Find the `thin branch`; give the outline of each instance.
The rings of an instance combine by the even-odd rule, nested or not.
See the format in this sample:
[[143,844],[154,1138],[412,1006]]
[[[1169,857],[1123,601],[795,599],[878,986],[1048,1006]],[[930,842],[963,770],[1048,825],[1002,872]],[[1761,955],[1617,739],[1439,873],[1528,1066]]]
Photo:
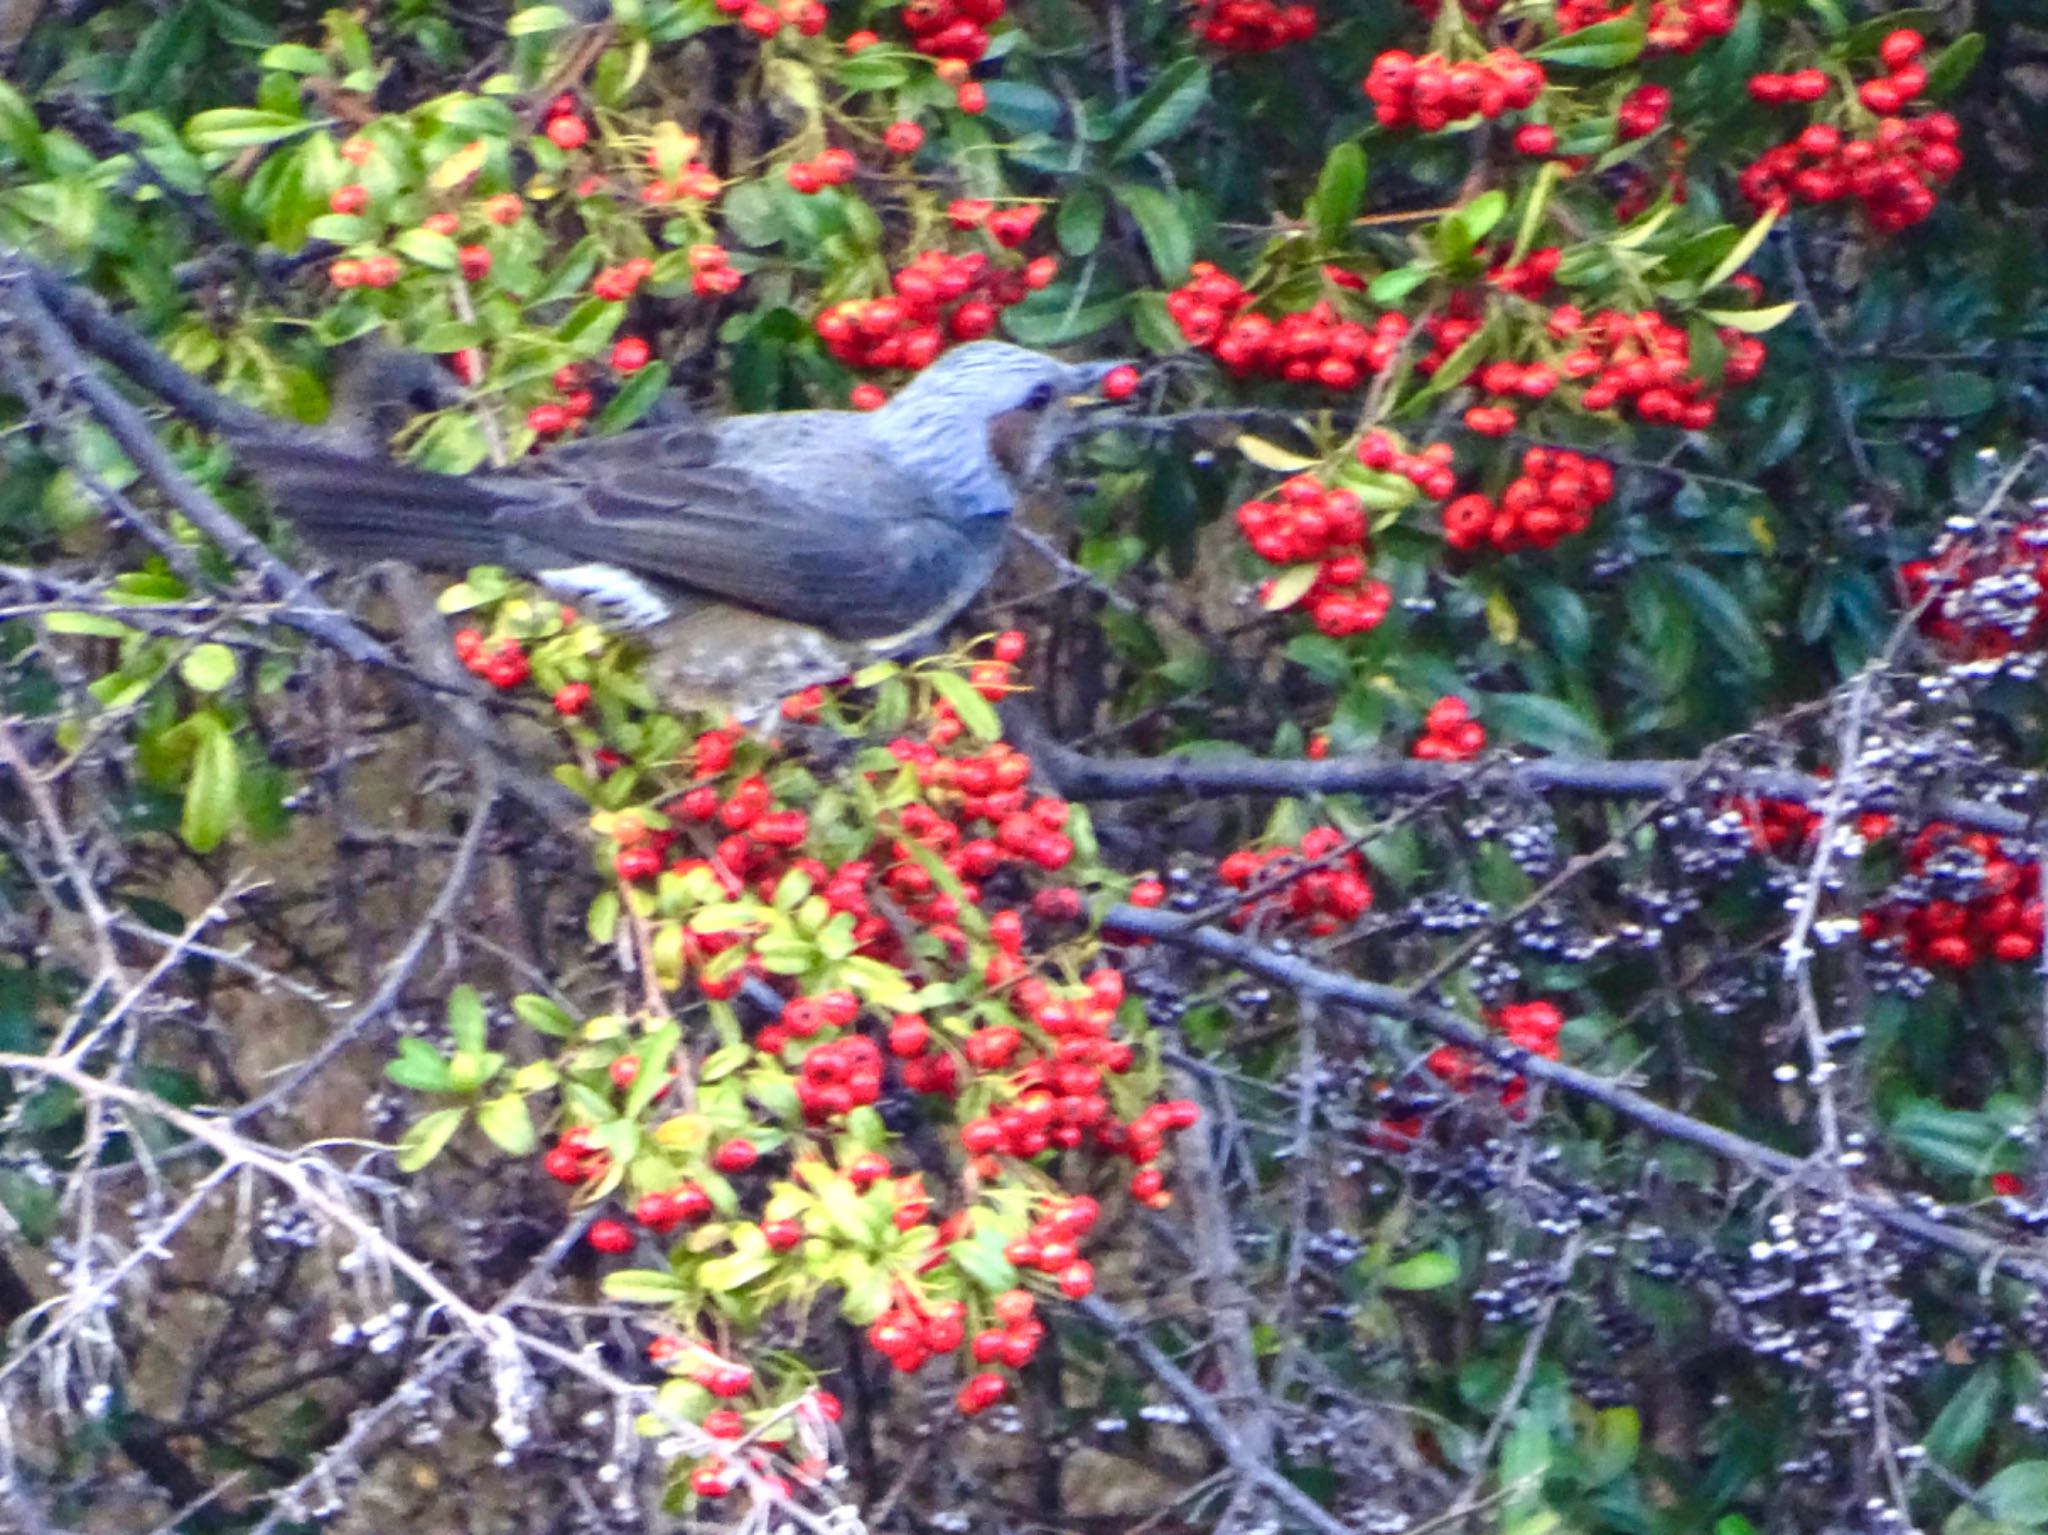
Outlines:
[[1330,1513],[1245,1445],[1218,1409],[1212,1395],[1181,1370],[1134,1320],[1100,1297],[1091,1295],[1073,1303],[1076,1310],[1110,1336],[1124,1351],[1146,1368],[1188,1414],[1191,1421],[1225,1458],[1239,1478],[1253,1484],[1296,1517],[1323,1535],[1354,1535],[1353,1529]]
[[[1116,934],[1150,938],[1199,953],[1303,993],[1374,1017],[1399,1019],[1534,1080],[1549,1082],[1664,1137],[1695,1146],[1731,1163],[1777,1176],[1796,1186],[1832,1193],[1826,1173],[1809,1161],[1666,1107],[1593,1072],[1530,1053],[1481,1028],[1459,1014],[1401,989],[1327,969],[1312,961],[1208,927],[1186,929],[1174,913],[1119,905],[1104,916],[1104,929]],[[1882,1195],[1855,1191],[1849,1201],[1873,1219],[1901,1234],[2048,1290],[2048,1262],[2016,1251],[1995,1237],[1953,1226]]]

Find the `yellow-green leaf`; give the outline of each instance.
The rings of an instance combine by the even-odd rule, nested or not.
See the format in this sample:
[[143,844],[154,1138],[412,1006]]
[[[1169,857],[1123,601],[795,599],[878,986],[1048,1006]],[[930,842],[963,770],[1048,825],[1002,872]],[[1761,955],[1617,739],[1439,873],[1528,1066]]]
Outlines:
[[429,1113],[407,1129],[399,1144],[397,1164],[401,1171],[414,1172],[428,1165],[437,1157],[460,1127],[467,1111],[462,1108],[450,1108]]

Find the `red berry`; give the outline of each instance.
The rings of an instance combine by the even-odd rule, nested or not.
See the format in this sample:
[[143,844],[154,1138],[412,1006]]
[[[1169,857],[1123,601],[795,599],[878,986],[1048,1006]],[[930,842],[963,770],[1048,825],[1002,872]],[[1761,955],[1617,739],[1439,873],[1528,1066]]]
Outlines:
[[893,153],[905,156],[914,155],[924,143],[925,134],[920,124],[906,120],[892,123],[884,132],[883,141],[886,148]]
[[1137,391],[1140,381],[1140,374],[1135,366],[1125,364],[1112,368],[1101,381],[1100,391],[1104,398],[1113,401],[1120,401],[1128,398]]
[[731,1174],[743,1173],[755,1165],[759,1156],[758,1150],[750,1140],[741,1137],[728,1140],[717,1148],[713,1156],[713,1165],[721,1172]]
[[562,115],[549,120],[544,131],[550,142],[563,151],[572,151],[581,147],[588,141],[589,131],[587,124],[579,117],[571,115]]
[[635,1242],[630,1230],[623,1222],[607,1218],[593,1223],[587,1234],[588,1243],[598,1251],[608,1254],[621,1254],[630,1250]]
[[643,368],[650,360],[651,350],[648,343],[640,337],[626,336],[615,341],[610,354],[610,366],[616,372],[630,374]]
[[560,688],[553,697],[552,706],[557,713],[567,719],[580,715],[587,706],[592,696],[592,690],[589,684],[581,682],[571,682]]
[[369,194],[366,186],[351,183],[337,188],[329,197],[328,204],[331,212],[342,215],[350,215],[361,211],[368,204]]

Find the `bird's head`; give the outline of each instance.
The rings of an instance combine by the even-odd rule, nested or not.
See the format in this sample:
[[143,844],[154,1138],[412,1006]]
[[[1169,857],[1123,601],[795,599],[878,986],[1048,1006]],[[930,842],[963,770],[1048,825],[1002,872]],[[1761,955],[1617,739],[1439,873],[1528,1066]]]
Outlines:
[[1071,434],[1078,412],[1099,401],[1098,386],[1116,362],[1072,364],[1023,347],[997,342],[974,342],[944,354],[874,415],[874,429],[903,464],[931,478],[969,516],[1004,515],[1013,509],[1018,494],[1039,482],[1060,444]]
[[417,416],[461,404],[464,395],[454,376],[433,356],[396,348],[374,336],[347,343],[339,352],[330,387],[330,407],[326,425],[329,436],[359,452],[385,455],[392,438]]

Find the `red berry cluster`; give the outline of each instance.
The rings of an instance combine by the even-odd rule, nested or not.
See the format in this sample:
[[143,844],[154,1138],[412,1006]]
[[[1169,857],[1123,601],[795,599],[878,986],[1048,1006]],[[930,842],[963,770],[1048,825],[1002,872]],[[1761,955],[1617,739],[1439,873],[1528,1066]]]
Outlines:
[[950,343],[979,340],[994,332],[1001,310],[1019,302],[1029,291],[1046,286],[1056,274],[1055,258],[1041,257],[1021,269],[998,267],[984,251],[955,256],[932,248],[919,253],[892,277],[893,297],[838,302],[819,314],[815,328],[834,357],[848,366],[861,369],[905,368],[916,372],[929,365]]
[[1959,970],[1985,960],[2013,963],[2030,962],[2041,953],[2044,923],[2040,866],[2036,861],[2009,857],[1998,837],[1982,832],[1964,833],[1946,823],[1936,822],[1924,827],[1907,847],[1908,871],[1918,875],[1938,852],[1958,847],[1975,854],[1984,863],[1980,894],[1967,901],[1937,899],[1918,904],[1895,903],[1864,912],[1860,921],[1866,939],[1899,939],[1907,959],[1929,968]]
[[905,0],[901,15],[914,49],[932,58],[972,64],[986,56],[990,41],[987,29],[1003,17],[1006,10],[1005,0]]
[[555,147],[564,151],[573,151],[582,147],[589,141],[589,125],[580,114],[578,101],[573,93],[562,93],[550,101],[542,132]]
[[1822,814],[1800,802],[1771,799],[1743,799],[1729,802],[1728,807],[1738,812],[1755,851],[1776,856],[1795,854],[1805,848],[1822,823]]
[[1562,261],[1562,250],[1554,245],[1532,249],[1520,261],[1510,262],[1504,257],[1489,268],[1486,280],[1491,286],[1533,302],[1540,302],[1549,290]]
[[1509,49],[1499,47],[1481,59],[1452,62],[1433,52],[1419,57],[1400,49],[1382,53],[1375,59],[1361,88],[1373,104],[1379,125],[1390,129],[1414,126],[1431,133],[1476,115],[1490,120],[1535,104],[1546,82],[1542,65]]
[[1506,486],[1497,502],[1477,491],[1456,498],[1444,508],[1445,539],[1454,549],[1469,550],[1487,544],[1503,553],[1529,548],[1547,549],[1566,536],[1583,532],[1595,510],[1612,497],[1613,469],[1603,461],[1564,450],[1537,447],[1524,453],[1520,474]]
[[1671,93],[1668,88],[1653,84],[1644,84],[1627,93],[1617,111],[1617,137],[1623,141],[1646,137],[1660,127],[1668,114],[1671,103]]
[[1315,828],[1305,835],[1297,846],[1265,850],[1241,849],[1226,856],[1218,866],[1219,879],[1234,890],[1247,890],[1255,883],[1274,886],[1239,906],[1230,920],[1240,926],[1258,916],[1303,922],[1310,936],[1329,936],[1359,919],[1373,906],[1373,892],[1367,879],[1368,865],[1356,848],[1345,849],[1345,837],[1333,828]]
[[[1587,319],[1568,307],[1553,312],[1548,332],[1577,346],[1557,364],[1567,379],[1591,379],[1578,402],[1587,411],[1605,410],[1625,401],[1644,422],[1701,430],[1715,422],[1718,396],[1693,374],[1688,331],[1649,309],[1632,314],[1606,309]],[[1753,381],[1765,361],[1765,346],[1759,339],[1724,326],[1717,333],[1724,348],[1723,385],[1735,388]]]
[[947,215],[952,227],[964,231],[982,227],[999,246],[1014,250],[1025,243],[1044,215],[1044,204],[1022,203],[999,209],[985,199],[957,198],[948,203]]
[[[1712,38],[1726,35],[1733,28],[1739,9],[1739,0],[1651,0],[1645,43],[1645,53],[1691,53]],[[1557,9],[1557,22],[1560,32],[1567,34],[1630,15],[1632,8],[1626,4],[1615,5],[1612,0],[1560,0]]]
[[[678,201],[711,202],[719,196],[724,184],[706,162],[687,157],[670,178],[662,178],[663,150],[657,147],[648,150],[645,157],[647,165],[656,171],[656,176],[641,185],[638,196],[643,205],[659,206]],[[579,185],[579,195],[593,195],[604,187],[601,180],[595,185]]]
[[1486,734],[1483,725],[1471,717],[1470,708],[1463,699],[1455,696],[1446,696],[1436,700],[1425,717],[1424,731],[1411,750],[1411,757],[1422,760],[1459,761],[1472,759],[1485,748]]
[[[1917,612],[1919,629],[1957,656],[1981,661],[2048,643],[2048,525],[2035,522],[1994,539],[1976,543],[1954,541],[1938,547],[1930,558],[1903,563],[1899,573],[1909,605]],[[2030,608],[2014,609],[2009,594],[2017,577],[2031,575],[2038,591]],[[1992,622],[1981,615],[1994,604],[1980,600],[1979,590],[1998,598],[1995,607],[2004,622]]]
[[1407,334],[1410,323],[1400,313],[1388,312],[1371,325],[1343,318],[1327,300],[1276,320],[1249,310],[1254,298],[1238,280],[1205,261],[1193,265],[1188,283],[1168,294],[1167,309],[1189,344],[1213,353],[1237,378],[1261,376],[1348,390],[1389,365]]
[[603,1176],[610,1166],[611,1156],[597,1141],[593,1132],[587,1127],[578,1126],[566,1130],[542,1158],[543,1170],[552,1178],[566,1185],[577,1186]]
[[1790,73],[1761,72],[1751,76],[1747,85],[1748,94],[1760,104],[1773,105],[1791,102],[1813,103],[1825,98],[1830,86],[1828,74],[1817,68],[1809,67]]
[[[1564,1020],[1561,1010],[1547,1001],[1508,1004],[1485,1015],[1486,1022],[1516,1047],[1549,1061],[1560,1057],[1559,1037]],[[1482,1058],[1463,1046],[1440,1046],[1425,1059],[1425,1067],[1453,1091],[1462,1094],[1471,1090],[1482,1069]],[[1498,1099],[1504,1107],[1512,1107],[1526,1096],[1526,1079],[1516,1074],[1504,1084]]]
[[401,262],[395,255],[379,252],[361,258],[345,257],[336,259],[328,267],[329,282],[334,288],[344,290],[357,287],[380,288],[390,287],[398,281],[402,272]]
[[859,168],[857,158],[843,147],[834,146],[824,150],[815,160],[791,162],[785,169],[785,180],[792,189],[803,195],[812,195],[828,187],[841,185],[851,180]]
[[634,257],[621,264],[601,269],[592,279],[591,290],[594,296],[607,301],[620,302],[629,300],[653,271],[653,261],[645,257]]
[[1238,507],[1235,520],[1256,554],[1270,563],[1292,566],[1316,565],[1312,581],[1285,599],[1275,581],[1262,585],[1260,599],[1269,607],[1305,606],[1317,629],[1336,638],[1366,632],[1382,623],[1391,604],[1391,591],[1384,582],[1368,579],[1369,550],[1363,506],[1356,494],[1300,475],[1280,485],[1272,500],[1249,500]]
[[510,689],[523,683],[530,674],[530,663],[525,648],[518,639],[507,636],[489,642],[477,629],[463,628],[454,635],[453,644],[457,657],[471,673],[484,679],[498,689]]
[[1272,0],[1206,0],[1191,22],[1196,36],[1203,41],[1227,51],[1246,53],[1265,52],[1314,37],[1318,27],[1315,10],[1308,4],[1279,4]]
[[805,37],[815,37],[824,30],[828,16],[824,0],[781,0],[780,5],[772,6],[758,0],[714,0],[717,9],[724,14],[737,17],[742,28],[763,40],[773,38],[786,25]]
[[1450,495],[1456,484],[1452,447],[1446,443],[1428,444],[1419,453],[1409,454],[1383,431],[1376,429],[1362,435],[1354,451],[1357,461],[1365,468],[1379,472],[1392,472],[1406,478],[1429,499],[1442,500]]
[[1921,94],[1927,83],[1926,69],[1919,61],[1925,45],[1921,33],[1901,27],[1889,33],[1880,44],[1879,57],[1888,74],[1866,82],[1859,87],[1859,99],[1869,110],[1882,116],[1892,116]]
[[[542,437],[557,435],[577,427],[591,415],[596,407],[596,396],[589,387],[584,365],[566,363],[551,376],[551,384],[560,399],[536,404],[526,413],[526,422],[530,430]],[[634,349],[629,347],[626,354],[630,361]]]
[[1962,165],[1956,120],[1948,113],[1933,113],[1918,119],[1884,118],[1870,138],[1846,138],[1829,124],[1812,124],[1794,139],[1770,150],[1740,173],[1737,185],[1755,207],[1783,211],[1795,201],[1815,203],[1855,199],[1875,229],[1889,233],[1909,228],[1930,216],[1936,204],[1935,189],[1952,179]]
[[[999,1174],[998,1156],[1031,1159],[1049,1150],[1074,1150],[1091,1143],[1097,1150],[1143,1163],[1157,1156],[1165,1129],[1183,1127],[1146,1118],[1157,1106],[1125,1125],[1113,1116],[1103,1089],[1108,1077],[1124,1075],[1134,1063],[1130,1046],[1111,1035],[1123,994],[1122,975],[1107,967],[1092,973],[1079,989],[1059,989],[1036,977],[1019,974],[1011,979],[1010,1001],[1029,1028],[1000,1024],[982,1025],[967,1036],[960,1048],[967,1063],[1001,1083],[1010,1095],[1002,1106],[962,1124],[959,1141],[987,1177]],[[1022,966],[1014,954],[1004,963],[992,962],[999,973]]]

